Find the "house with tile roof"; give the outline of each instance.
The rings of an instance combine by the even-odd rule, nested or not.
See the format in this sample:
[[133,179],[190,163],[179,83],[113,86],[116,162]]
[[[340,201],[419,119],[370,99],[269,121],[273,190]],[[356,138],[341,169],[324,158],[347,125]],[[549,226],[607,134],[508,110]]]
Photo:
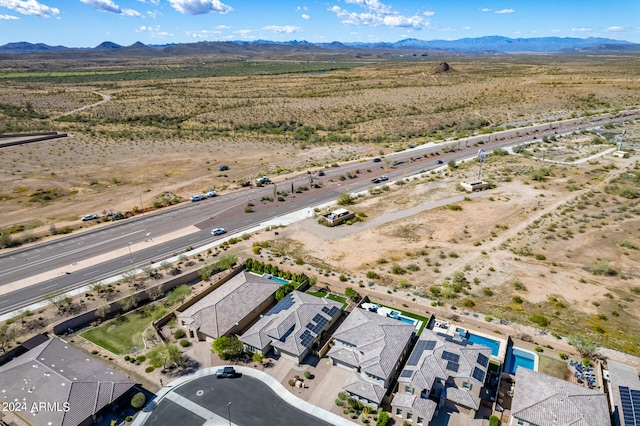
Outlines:
[[195,303],[176,315],[180,325],[185,327],[191,337],[197,337],[201,340],[207,340],[211,341],[221,336],[226,336],[238,333],[254,321],[263,312],[276,301],[275,293],[281,284],[246,271],[242,271]]
[[380,405],[388,391],[390,385],[408,352],[415,330],[414,326],[395,319],[357,308],[353,310],[333,335],[333,346],[327,354],[332,361],[334,365],[352,369],[353,373],[347,379],[343,385],[343,390],[352,397],[366,404],[376,408]]
[[555,426],[560,425],[583,426],[611,426],[611,420],[606,395],[595,390],[518,366],[515,377],[516,383],[511,408],[510,426]]
[[453,339],[449,336],[441,335],[429,329],[424,329],[401,372],[398,379],[398,388],[391,402],[393,416],[420,425],[428,425],[440,406],[445,405],[459,412],[466,413],[473,419],[480,406],[480,393],[486,378],[492,349],[487,347]]
[[136,384],[132,380],[110,368],[59,338],[54,337],[0,367],[0,401],[13,404],[8,406],[15,408],[11,413],[4,412],[3,415],[12,414],[16,419],[13,424],[23,424],[41,426],[75,426],[92,424],[99,417],[99,413],[128,392]]
[[322,339],[324,334],[337,320],[341,314],[342,303],[325,298],[320,298],[295,290],[286,296],[265,314],[240,337],[240,341],[244,344],[246,352],[266,354],[273,349],[274,354],[286,356],[300,364],[313,348],[315,343]]
[[607,360],[607,366],[610,384],[610,392],[609,396],[613,413],[613,418],[615,426],[636,426],[640,425],[640,380],[637,368],[633,366],[620,363],[611,360]]

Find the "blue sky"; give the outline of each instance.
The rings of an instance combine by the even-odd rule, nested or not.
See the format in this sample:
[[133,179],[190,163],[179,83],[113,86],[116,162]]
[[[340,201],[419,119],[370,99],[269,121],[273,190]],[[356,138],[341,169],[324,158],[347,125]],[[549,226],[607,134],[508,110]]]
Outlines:
[[397,41],[408,37],[425,40],[450,39],[496,35],[511,37],[604,37],[640,43],[640,0],[591,1],[561,0],[480,1],[462,0],[435,1],[399,0],[150,0],[0,0],[0,44],[22,41],[72,47],[93,47],[106,40],[127,46],[139,40],[146,44],[160,44],[205,41],[243,40],[248,41],[263,39],[278,41],[303,40],[314,42],[342,41],[347,42]]

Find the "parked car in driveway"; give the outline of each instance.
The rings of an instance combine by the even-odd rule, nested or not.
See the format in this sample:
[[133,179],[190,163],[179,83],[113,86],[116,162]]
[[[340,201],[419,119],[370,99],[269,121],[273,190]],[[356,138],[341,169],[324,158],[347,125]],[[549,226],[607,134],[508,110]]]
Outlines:
[[216,377],[219,378],[232,378],[236,377],[237,373],[233,367],[227,366],[229,367],[223,367],[222,369],[218,369],[216,373]]
[[227,232],[224,228],[214,228],[216,229],[212,229],[211,232],[212,235],[217,236],[224,234]]
[[93,214],[89,214],[82,217],[82,221],[88,221],[98,219],[98,215]]

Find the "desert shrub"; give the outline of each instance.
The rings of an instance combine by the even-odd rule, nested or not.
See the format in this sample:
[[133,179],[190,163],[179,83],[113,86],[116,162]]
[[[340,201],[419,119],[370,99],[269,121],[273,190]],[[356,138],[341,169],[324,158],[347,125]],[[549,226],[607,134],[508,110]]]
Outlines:
[[465,299],[462,303],[464,307],[473,307],[475,306],[475,302],[473,300],[469,299]]
[[181,339],[183,340],[180,340],[180,346],[184,347],[188,347],[190,344],[189,340],[185,339]]
[[518,281],[514,281],[512,284],[515,290],[522,291],[527,291],[527,289],[526,287],[522,282]]
[[519,296],[514,296],[513,298],[512,296],[512,301],[517,304],[521,304],[523,303],[523,299]]
[[348,279],[345,275],[342,274],[339,276],[339,280],[342,282],[346,282]]
[[594,275],[612,276],[616,275],[617,271],[610,265],[608,260],[600,259],[595,261],[589,269],[590,272]]
[[368,271],[366,274],[366,277],[370,279],[378,279],[380,278],[378,274],[376,272],[372,271]]
[[185,331],[180,329],[181,330],[177,330],[174,334],[174,338],[176,339],[180,339],[185,337],[186,336],[186,332]]
[[541,327],[545,327],[549,325],[549,320],[542,314],[534,314],[530,316],[529,317],[529,321],[538,325]]
[[142,355],[141,355],[137,357],[136,360],[141,362],[145,362],[146,360],[146,356]]
[[566,360],[568,359],[568,355],[566,353],[562,352],[561,352],[558,354],[561,359]]
[[154,371],[155,369],[155,367],[151,366],[149,366],[145,368],[145,372],[148,373],[150,373]]
[[535,254],[535,258],[536,260],[540,260],[541,261],[546,260],[546,256],[542,254]]
[[543,352],[543,348],[539,346],[535,346],[534,350],[539,353]]
[[304,377],[307,379],[310,379],[311,377],[311,373],[309,371],[305,371],[304,373]]
[[392,273],[398,275],[402,275],[406,273],[406,270],[401,266],[397,264],[393,264],[395,265],[392,265],[391,270]]

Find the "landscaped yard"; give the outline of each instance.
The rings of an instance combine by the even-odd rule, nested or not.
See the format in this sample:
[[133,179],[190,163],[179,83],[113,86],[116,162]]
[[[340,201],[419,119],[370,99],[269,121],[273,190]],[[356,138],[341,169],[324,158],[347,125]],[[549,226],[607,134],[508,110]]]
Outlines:
[[148,306],[144,308],[119,317],[100,326],[96,327],[81,334],[81,336],[117,355],[122,355],[129,354],[134,348],[143,349],[144,347],[142,336],[143,331],[154,321],[169,311],[169,308],[162,305]]
[[568,379],[569,371],[567,362],[539,354],[539,372],[564,380]]

